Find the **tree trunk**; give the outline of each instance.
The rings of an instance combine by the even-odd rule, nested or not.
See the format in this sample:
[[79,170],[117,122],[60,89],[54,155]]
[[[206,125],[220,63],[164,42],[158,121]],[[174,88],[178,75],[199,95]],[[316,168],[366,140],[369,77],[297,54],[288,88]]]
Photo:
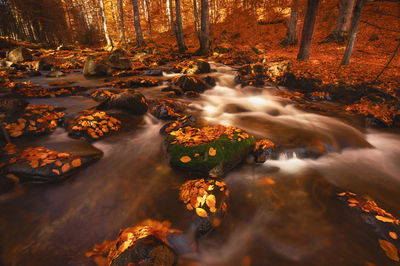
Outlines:
[[365,0],[357,0],[356,5],[353,12],[353,18],[351,23],[350,34],[348,42],[346,48],[344,56],[341,62],[341,65],[348,65],[350,60],[354,44],[356,37],[358,27],[360,20],[362,8],[365,4]]
[[305,61],[308,61],[309,57],[311,42],[315,24],[318,10],[319,2],[319,0],[308,0],[307,3],[307,9],[305,17],[303,26],[301,42],[299,52],[297,58],[297,59]]
[[152,40],[152,26],[150,16],[150,6],[148,0],[144,0],[145,13],[146,19],[148,23],[149,27],[149,38],[151,42]]
[[126,44],[125,30],[124,23],[123,9],[122,0],[117,0],[117,5],[119,16],[120,31],[120,35],[123,46],[126,46],[127,42]]
[[193,5],[194,21],[194,26],[195,32],[198,37],[199,39],[200,37],[199,33],[200,25],[199,16],[197,4],[197,0],[193,0]]
[[293,45],[297,44],[298,40],[297,35],[298,12],[298,0],[292,0],[291,13],[289,24],[287,31],[286,38],[287,45]]
[[101,15],[101,17],[103,25],[104,32],[108,47],[112,47],[113,45],[112,41],[110,37],[107,24],[106,15],[104,7],[104,0],[99,0],[99,4]]
[[200,54],[205,55],[209,53],[210,45],[210,31],[209,10],[209,0],[201,0],[201,21],[200,42],[200,51],[199,49]]
[[175,0],[176,14],[176,19],[175,23],[176,31],[175,29],[176,37],[177,41],[179,50],[180,53],[184,53],[186,49],[184,39],[182,26],[181,9],[180,4],[180,0]]
[[138,4],[137,0],[131,0],[133,8],[134,18],[134,24],[136,35],[137,46],[144,46],[145,44],[143,37],[143,35],[140,23],[140,15],[139,11]]
[[341,0],[339,6],[339,13],[337,21],[334,29],[332,33],[332,36],[342,38],[342,39],[347,37],[348,32],[352,14],[354,4],[355,0]]
[[167,7],[169,15],[170,27],[171,34],[173,34],[175,29],[174,28],[174,15],[173,11],[172,0],[167,0]]

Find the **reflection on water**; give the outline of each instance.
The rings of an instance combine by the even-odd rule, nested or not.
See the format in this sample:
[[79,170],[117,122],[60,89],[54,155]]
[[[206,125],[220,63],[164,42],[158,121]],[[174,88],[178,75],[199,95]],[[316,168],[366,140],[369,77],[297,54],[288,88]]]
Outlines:
[[[218,80],[218,85],[193,102],[190,107],[201,110],[203,118],[212,123],[240,126],[258,137],[269,137],[278,143],[277,157],[261,165],[243,164],[225,177],[231,193],[229,212],[218,229],[206,237],[198,239],[198,253],[183,254],[181,266],[195,262],[201,265],[240,265],[250,261],[252,265],[362,265],[368,262],[378,265],[391,265],[390,261],[381,250],[374,234],[354,213],[350,213],[335,197],[336,190],[351,191],[370,196],[386,209],[395,215],[400,217],[400,207],[397,200],[400,186],[400,135],[371,131],[364,134],[342,121],[333,118],[300,111],[273,95],[274,88],[267,87],[262,90],[242,89],[234,85],[232,70],[227,67],[216,67],[218,72],[213,74]],[[184,176],[171,170],[167,163],[163,145],[163,137],[158,133],[163,123],[147,115],[137,129],[96,142],[94,146],[104,151],[104,157],[63,184],[53,185],[27,185],[24,192],[0,201],[0,241],[1,261],[7,265],[93,265],[92,260],[85,258],[84,253],[103,240],[115,238],[121,228],[132,226],[145,219],[170,220],[175,228],[191,232],[191,219],[178,199],[179,187],[185,181]],[[67,106],[69,113],[91,105],[88,99],[81,97],[33,100]],[[71,141],[64,130],[59,129],[52,135],[35,139],[34,145],[54,145]],[[156,89],[142,89],[145,94],[157,95]],[[266,178],[274,180],[275,185],[259,182]],[[191,236],[186,234],[190,246],[185,252],[191,251]]]

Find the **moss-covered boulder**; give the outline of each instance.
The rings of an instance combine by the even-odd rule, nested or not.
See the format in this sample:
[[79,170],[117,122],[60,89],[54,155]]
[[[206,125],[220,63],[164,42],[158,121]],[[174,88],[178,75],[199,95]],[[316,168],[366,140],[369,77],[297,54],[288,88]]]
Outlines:
[[192,173],[213,176],[221,176],[242,162],[255,145],[254,137],[250,136],[241,129],[229,126],[217,125],[219,126],[212,126],[204,127],[200,129],[196,128],[188,127],[171,132],[166,140],[166,144],[169,158],[169,162],[172,167]]

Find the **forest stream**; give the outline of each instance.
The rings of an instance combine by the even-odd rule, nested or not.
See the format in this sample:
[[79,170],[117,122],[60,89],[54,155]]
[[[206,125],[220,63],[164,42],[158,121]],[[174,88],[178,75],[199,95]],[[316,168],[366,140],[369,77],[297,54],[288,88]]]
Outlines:
[[[219,124],[241,128],[257,138],[268,138],[278,144],[272,158],[261,164],[254,164],[250,158],[228,173],[223,179],[230,191],[228,210],[220,226],[205,236],[195,239],[191,216],[179,200],[179,188],[185,181],[185,175],[172,169],[169,165],[165,151],[164,138],[159,132],[164,123],[148,113],[141,117],[130,116],[135,125],[107,138],[94,142],[93,145],[104,153],[103,157],[61,184],[19,184],[13,191],[0,195],[0,212],[7,215],[0,215],[0,241],[1,261],[7,265],[95,265],[94,259],[84,256],[95,245],[116,238],[120,229],[132,226],[146,219],[167,220],[184,233],[171,236],[167,239],[179,256],[178,265],[245,265],[249,259],[252,265],[310,265],[364,265],[368,262],[378,265],[392,265],[393,261],[389,259],[379,245],[377,234],[371,226],[338,198],[337,192],[349,191],[362,195],[367,195],[395,217],[400,217],[399,195],[400,185],[400,134],[393,129],[380,130],[364,128],[353,116],[327,112],[323,115],[298,109],[290,101],[273,95],[284,88],[266,86],[262,88],[242,87],[234,82],[235,72],[233,68],[214,63],[211,68],[217,70],[211,74],[216,80],[216,86],[194,99],[183,99],[188,105],[188,112],[212,125]],[[20,147],[39,146],[63,150],[85,148],[86,142],[68,137],[66,130],[59,127],[53,134],[32,138],[25,138],[15,141]],[[99,104],[85,96],[64,97],[28,100],[32,104],[45,104],[66,107],[66,113],[72,117],[82,110],[94,107]],[[75,85],[103,87],[104,79],[86,79],[78,72],[56,79],[41,77],[28,78],[32,82],[45,86],[54,81],[73,81]],[[162,98],[161,87],[137,88],[147,98]],[[162,81],[176,74],[163,74]]]

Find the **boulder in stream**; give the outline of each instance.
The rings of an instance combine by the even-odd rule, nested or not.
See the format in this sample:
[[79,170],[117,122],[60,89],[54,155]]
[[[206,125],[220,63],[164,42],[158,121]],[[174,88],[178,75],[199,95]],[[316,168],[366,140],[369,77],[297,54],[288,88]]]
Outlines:
[[202,79],[194,75],[182,75],[184,76],[177,77],[172,80],[173,84],[180,87],[183,91],[183,92],[192,91],[200,93],[202,93],[206,90],[210,88],[210,85],[209,85]]
[[89,55],[85,63],[83,71],[83,75],[86,77],[102,77],[106,76],[111,75],[112,71],[112,69],[101,60],[96,60],[96,57],[91,55],[90,57]]
[[216,126],[209,126],[201,128],[196,128],[188,127],[171,132],[167,138],[166,143],[169,160],[170,165],[174,168],[192,173],[213,176],[221,176],[242,162],[253,148],[255,144],[254,137],[249,135],[241,129],[230,126],[225,126],[220,125]]
[[185,61],[181,62],[173,67],[172,70],[173,72],[187,74],[197,74],[210,73],[211,71],[211,67],[209,63],[203,60],[198,59],[200,60],[190,61]]
[[186,106],[182,103],[178,101],[170,100],[151,100],[149,105],[151,114],[157,118],[159,119],[166,120],[174,120],[179,118],[183,116],[183,113],[186,108]]
[[135,115],[142,115],[146,113],[148,109],[148,105],[146,100],[142,93],[138,91],[131,89],[125,89],[117,91],[118,90],[103,90],[99,89],[94,92],[91,96],[97,101],[103,101],[103,103],[97,108],[105,110],[110,109],[115,109],[124,110],[131,113]]
[[111,68],[117,70],[130,70],[131,68],[131,64],[130,60],[125,51],[118,49],[114,51],[105,58],[104,63]]
[[271,154],[274,149],[274,144],[271,140],[267,139],[262,139],[264,140],[257,141],[253,150],[253,152],[252,152],[255,158],[255,162],[258,163],[264,163],[269,157],[270,159]]
[[27,48],[23,47],[19,47],[9,52],[8,56],[8,60],[14,63],[19,63],[27,61],[32,61],[32,55],[30,51]]
[[15,175],[21,182],[37,182],[54,183],[62,181],[84,168],[90,163],[102,158],[102,152],[94,147],[90,146],[75,152],[60,152],[43,147],[28,148],[22,151],[10,164],[6,169],[6,173]]
[[167,221],[161,222],[150,220],[145,220],[139,225],[121,230],[117,239],[113,241],[105,241],[100,245],[96,245],[92,251],[86,253],[86,257],[96,257],[106,255],[109,265],[115,266],[138,265],[157,265],[172,266],[177,264],[177,256],[175,252],[167,243],[167,236],[174,233],[179,233],[180,230],[170,229],[171,223]]

